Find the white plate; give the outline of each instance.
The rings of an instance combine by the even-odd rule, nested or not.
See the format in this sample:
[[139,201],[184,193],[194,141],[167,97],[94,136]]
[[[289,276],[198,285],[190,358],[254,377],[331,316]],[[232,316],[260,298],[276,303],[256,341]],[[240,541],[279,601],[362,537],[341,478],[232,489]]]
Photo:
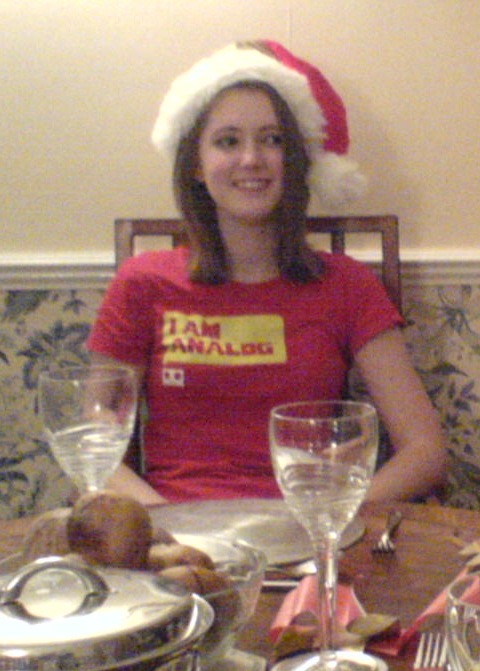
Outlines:
[[[154,528],[164,528],[173,534],[212,534],[232,539],[241,539],[265,552],[269,565],[296,563],[311,558],[312,552],[310,542],[305,531],[289,511],[283,500],[279,499],[250,499],[213,500],[163,505],[150,511]],[[361,538],[365,530],[364,522],[356,517],[347,528],[342,536],[340,549],[345,549]]]
[[233,649],[222,659],[216,659],[212,666],[206,665],[202,661],[202,668],[205,671],[265,671],[267,667],[267,664],[265,659],[261,657],[235,649]]
[[[388,671],[388,665],[381,659],[358,651],[348,650],[342,650],[337,653],[339,660],[339,668],[349,669],[353,671]],[[319,657],[318,653],[312,652],[296,655],[279,662],[272,667],[272,671],[316,671]]]

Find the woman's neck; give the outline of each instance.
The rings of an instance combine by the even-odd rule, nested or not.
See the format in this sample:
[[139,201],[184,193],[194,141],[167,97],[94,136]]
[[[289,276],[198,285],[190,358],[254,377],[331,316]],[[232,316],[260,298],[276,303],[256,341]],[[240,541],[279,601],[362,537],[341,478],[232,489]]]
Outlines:
[[259,224],[242,224],[237,222],[231,225],[221,225],[222,236],[226,249],[230,267],[232,280],[247,283],[255,283],[267,281],[278,277],[279,273],[276,252],[276,244],[273,226],[269,223]]
[[240,256],[236,256],[230,259],[231,271],[232,280],[244,283],[257,283],[264,282],[277,278],[279,274],[277,263],[275,262],[264,253],[255,254]]

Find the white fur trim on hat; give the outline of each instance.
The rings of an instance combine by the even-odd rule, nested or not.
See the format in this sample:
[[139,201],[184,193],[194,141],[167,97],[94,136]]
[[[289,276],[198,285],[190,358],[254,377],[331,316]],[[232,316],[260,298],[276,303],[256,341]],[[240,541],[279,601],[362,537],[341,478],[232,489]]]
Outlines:
[[270,84],[286,101],[296,118],[303,136],[310,146],[321,146],[322,131],[325,121],[320,109],[312,97],[306,78],[272,58],[255,49],[239,48],[235,45],[230,45],[201,60],[174,81],[161,104],[158,117],[152,133],[152,141],[157,148],[174,157],[180,140],[191,130],[199,115],[223,89],[241,81],[262,81]]
[[351,200],[360,193],[360,186],[365,184],[364,178],[355,174],[354,164],[345,158],[323,150],[326,120],[319,105],[313,96],[307,77],[294,69],[285,65],[275,58],[253,48],[245,48],[232,44],[199,61],[187,71],[176,78],[162,101],[152,135],[152,141],[156,148],[164,153],[173,163],[181,140],[189,133],[200,115],[223,89],[242,81],[261,81],[270,84],[286,102],[296,119],[311,161],[309,184],[326,205],[339,205]]
[[365,193],[367,186],[367,179],[359,170],[356,162],[346,157],[330,152],[323,152],[317,161],[313,162],[309,173],[308,180],[311,191],[317,194],[323,204],[330,208],[351,203],[355,201]]

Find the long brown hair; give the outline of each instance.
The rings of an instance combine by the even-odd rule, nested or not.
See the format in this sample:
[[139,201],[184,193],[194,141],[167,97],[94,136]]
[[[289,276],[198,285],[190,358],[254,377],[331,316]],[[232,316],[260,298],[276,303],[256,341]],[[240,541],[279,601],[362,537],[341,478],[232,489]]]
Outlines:
[[[295,118],[288,106],[276,90],[266,83],[257,81],[237,82],[228,89],[251,88],[265,92],[270,98],[284,138],[284,180],[282,197],[274,214],[274,222],[278,242],[277,251],[278,268],[281,276],[296,283],[306,283],[322,273],[322,264],[319,258],[308,245],[305,235],[306,212],[309,200],[307,177],[310,162]],[[225,248],[218,224],[216,207],[205,186],[195,176],[199,160],[198,155],[199,139],[215,99],[200,115],[192,129],[180,142],[175,163],[173,183],[176,202],[184,218],[190,245],[190,257],[189,274],[192,281],[213,284],[220,284],[230,280],[230,271]]]

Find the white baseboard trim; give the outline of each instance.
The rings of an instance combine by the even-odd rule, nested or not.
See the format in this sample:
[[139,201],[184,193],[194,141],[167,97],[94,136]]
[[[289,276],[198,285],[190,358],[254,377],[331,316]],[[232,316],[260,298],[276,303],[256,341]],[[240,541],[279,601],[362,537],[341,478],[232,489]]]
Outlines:
[[[114,265],[111,253],[82,259],[77,254],[74,259],[66,257],[60,259],[56,256],[54,262],[52,258],[44,257],[40,259],[30,260],[16,258],[0,259],[0,290],[65,289],[104,289],[114,274]],[[421,285],[425,286],[448,285],[480,285],[480,254],[478,257],[446,259],[432,258],[407,258],[402,261],[402,283],[404,287]],[[359,253],[354,256],[375,266],[378,261],[370,255]]]

